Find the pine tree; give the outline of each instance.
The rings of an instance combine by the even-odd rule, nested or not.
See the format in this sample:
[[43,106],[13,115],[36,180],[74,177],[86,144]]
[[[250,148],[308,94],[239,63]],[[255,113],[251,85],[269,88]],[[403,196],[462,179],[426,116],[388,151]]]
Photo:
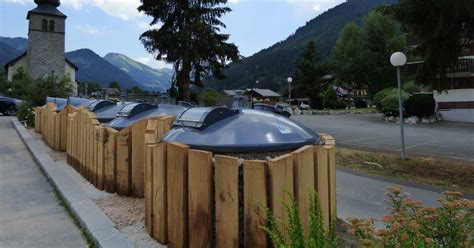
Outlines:
[[202,86],[202,77],[210,74],[219,79],[224,78],[223,69],[228,63],[238,61],[240,57],[237,47],[232,43],[226,42],[230,35],[217,33],[226,25],[218,19],[232,9],[222,6],[227,0],[203,0],[199,1],[185,0],[141,0],[142,4],[137,10],[153,18],[151,25],[161,24],[161,28],[154,28],[143,33],[139,38],[147,50],[155,55],[156,59],[163,60],[174,65],[176,76],[176,83],[178,87],[178,99],[189,101],[189,86],[192,78],[192,83],[198,86]]
[[300,55],[296,63],[294,71],[294,85],[296,92],[304,94],[310,98],[312,107],[314,108],[319,107],[318,101],[320,88],[322,82],[323,72],[322,66],[316,50],[316,44],[314,40],[308,42],[306,47]]

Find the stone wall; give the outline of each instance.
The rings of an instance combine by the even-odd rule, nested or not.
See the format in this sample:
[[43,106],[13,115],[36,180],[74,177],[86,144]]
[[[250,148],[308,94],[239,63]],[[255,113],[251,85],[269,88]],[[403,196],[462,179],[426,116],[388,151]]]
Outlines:
[[[28,73],[33,79],[37,79],[46,76],[52,73],[57,76],[62,77],[65,73],[65,61],[64,57],[65,45],[65,18],[56,16],[43,15],[36,13],[30,13],[30,17],[28,37],[29,40],[28,45],[28,51],[27,55],[28,59]],[[55,22],[54,32],[46,31],[42,31],[42,23],[43,19],[48,20],[48,30],[49,28],[49,23],[51,20]]]

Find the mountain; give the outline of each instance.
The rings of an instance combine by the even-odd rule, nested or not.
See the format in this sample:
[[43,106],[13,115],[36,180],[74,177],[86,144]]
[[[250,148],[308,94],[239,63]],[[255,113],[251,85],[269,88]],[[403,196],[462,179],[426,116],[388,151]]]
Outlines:
[[22,51],[19,50],[7,44],[0,42],[0,71],[3,71],[3,65],[22,54]]
[[22,52],[27,50],[28,45],[28,41],[26,38],[20,37],[11,38],[9,37],[0,37],[0,43],[3,43],[8,45]]
[[251,87],[255,87],[255,81],[259,81],[258,88],[269,88],[278,91],[287,87],[286,78],[292,74],[293,68],[299,55],[307,44],[311,39],[315,40],[318,52],[324,62],[330,54],[332,49],[336,42],[340,32],[346,23],[352,21],[360,23],[363,17],[369,13],[372,9],[382,5],[389,5],[397,2],[397,0],[349,0],[329,10],[309,21],[304,26],[297,29],[295,33],[290,36],[285,40],[279,42],[268,48],[264,49],[249,57],[245,58],[239,63],[232,64],[225,72],[227,79],[223,80],[210,79],[207,85],[217,89],[235,89]]
[[99,83],[103,87],[108,87],[109,83],[113,81],[117,81],[121,88],[130,88],[135,86],[140,87],[142,86],[129,75],[125,72],[113,65],[91,50],[89,49],[81,49],[65,53],[66,58],[76,65],[79,69],[76,73],[76,80],[86,82],[95,82]]
[[135,80],[148,89],[154,91],[152,90],[164,91],[170,87],[170,81],[173,75],[174,71],[166,68],[162,69],[154,69],[148,66],[138,62],[122,54],[114,53],[109,53],[103,58],[131,76]]

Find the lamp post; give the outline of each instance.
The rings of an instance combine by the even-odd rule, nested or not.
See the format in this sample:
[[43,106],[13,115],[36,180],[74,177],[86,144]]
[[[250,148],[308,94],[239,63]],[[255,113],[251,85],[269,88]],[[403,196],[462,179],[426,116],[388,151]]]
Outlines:
[[289,85],[289,91],[288,98],[289,104],[291,107],[291,84],[293,80],[290,76],[289,78],[288,76],[287,81]]
[[407,60],[406,55],[401,52],[396,52],[391,55],[390,60],[391,64],[395,67],[397,68],[397,80],[398,84],[399,100],[399,117],[400,121],[401,143],[401,159],[404,160],[405,158],[405,153],[404,132],[404,121],[403,114],[402,93],[401,87],[400,72],[400,67],[405,65]]

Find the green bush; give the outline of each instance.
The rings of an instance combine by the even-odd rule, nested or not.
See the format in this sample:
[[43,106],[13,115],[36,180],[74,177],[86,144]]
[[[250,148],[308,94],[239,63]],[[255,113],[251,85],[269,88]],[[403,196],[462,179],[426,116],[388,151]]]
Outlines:
[[215,106],[220,102],[221,98],[220,94],[215,90],[211,89],[207,89],[202,93],[201,94],[199,98],[200,102],[201,103],[205,106]]
[[405,83],[404,83],[402,87],[403,91],[407,92],[410,94],[421,92],[425,92],[428,91],[426,87],[416,84],[415,81],[409,81]]
[[326,90],[325,90],[320,94],[323,108],[328,109],[342,109],[347,107],[346,103],[338,99],[336,91],[333,89],[331,85],[329,85]]
[[34,127],[35,123],[35,114],[34,107],[31,103],[31,102],[26,101],[19,107],[16,115],[18,119],[22,122],[26,123],[26,126],[29,127]]
[[[310,192],[309,212],[308,216],[301,216],[299,212],[296,200],[292,194],[286,191],[284,192],[290,197],[290,202],[282,202],[288,219],[285,223],[282,219],[276,219],[270,209],[266,208],[266,213],[268,220],[267,225],[261,227],[267,234],[273,243],[273,247],[301,247],[316,248],[337,247],[336,224],[336,217],[332,218],[332,224],[329,231],[325,231],[319,199],[315,191]],[[302,222],[302,218],[308,219],[309,227],[308,235],[304,234]],[[288,240],[284,238],[287,233]]]
[[349,219],[348,232],[358,237],[360,242],[361,247],[427,247],[431,248],[438,247],[474,247],[474,200],[462,199],[462,194],[457,192],[444,192],[444,199],[439,199],[439,207],[426,207],[408,197],[407,193],[402,193],[400,186],[388,187],[387,197],[387,201],[390,207],[390,213],[383,217],[383,222],[387,225],[382,229],[376,230],[374,226],[373,220],[361,219]]
[[[398,116],[399,114],[399,96],[398,89],[392,88],[390,89],[385,89],[376,94],[374,98],[374,103],[376,106],[377,110],[381,112],[386,116]],[[402,92],[402,105],[408,98],[409,94],[405,92]]]
[[410,116],[416,116],[420,117],[433,115],[435,112],[435,101],[432,94],[414,94],[407,99],[404,104],[405,112]]

